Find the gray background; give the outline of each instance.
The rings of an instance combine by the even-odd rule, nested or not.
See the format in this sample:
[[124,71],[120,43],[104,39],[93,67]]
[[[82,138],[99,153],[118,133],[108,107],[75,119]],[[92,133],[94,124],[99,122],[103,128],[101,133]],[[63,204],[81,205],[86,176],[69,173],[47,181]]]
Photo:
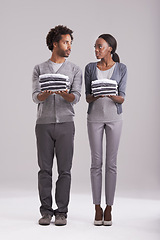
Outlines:
[[[158,72],[159,62],[159,38],[160,34],[159,21],[159,14],[160,0],[117,0],[107,1],[103,0],[59,1],[48,0],[42,1],[34,0],[19,0],[11,1],[5,0],[1,5],[0,9],[1,43],[0,48],[1,77],[0,106],[1,118],[0,131],[1,135],[0,168],[0,188],[9,189],[37,190],[37,171],[38,171],[34,130],[36,118],[36,104],[32,103],[31,92],[31,77],[34,66],[50,58],[51,53],[47,48],[45,42],[46,35],[51,28],[59,24],[66,25],[74,31],[74,38],[71,55],[69,59],[81,67],[84,73],[84,68],[87,63],[96,60],[93,47],[96,39],[101,33],[111,33],[118,41],[117,51],[122,62],[128,66],[128,80],[126,100],[123,107],[124,113],[124,121],[118,160],[118,170],[117,195],[129,197],[159,198],[160,167],[159,156],[160,131],[159,116],[159,89],[160,85]],[[90,162],[90,152],[87,135],[86,120],[87,103],[85,102],[84,87],[83,83],[81,101],[75,106],[76,114],[75,121],[76,127],[75,150],[72,173],[72,192],[90,192],[90,178],[89,174]],[[56,179],[56,173],[54,169],[54,179]]]

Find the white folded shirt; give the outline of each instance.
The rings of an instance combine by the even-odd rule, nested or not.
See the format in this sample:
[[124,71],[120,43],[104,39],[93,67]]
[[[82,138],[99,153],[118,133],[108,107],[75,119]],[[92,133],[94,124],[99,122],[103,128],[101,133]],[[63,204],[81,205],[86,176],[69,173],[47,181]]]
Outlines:
[[92,93],[94,96],[99,96],[104,95],[102,96],[113,95],[117,95],[118,93],[118,86],[116,81],[115,80],[107,79],[98,79],[100,80],[96,80],[92,81],[91,85]]
[[69,91],[70,86],[69,77],[65,75],[61,74],[43,74],[39,76],[39,82],[41,87],[41,91],[49,90],[54,92],[59,91],[67,91],[65,90]]

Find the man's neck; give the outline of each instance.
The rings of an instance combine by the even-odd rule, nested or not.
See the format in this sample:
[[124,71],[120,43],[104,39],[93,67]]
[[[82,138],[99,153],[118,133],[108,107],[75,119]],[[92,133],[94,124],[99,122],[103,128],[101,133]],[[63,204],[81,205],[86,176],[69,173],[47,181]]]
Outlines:
[[61,63],[65,62],[65,57],[63,57],[57,56],[57,55],[52,53],[52,55],[50,59],[52,62],[57,63]]

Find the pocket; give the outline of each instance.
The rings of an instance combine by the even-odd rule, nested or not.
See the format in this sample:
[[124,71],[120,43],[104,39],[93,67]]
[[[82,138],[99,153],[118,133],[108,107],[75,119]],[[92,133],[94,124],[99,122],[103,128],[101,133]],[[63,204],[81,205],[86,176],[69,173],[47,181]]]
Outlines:
[[73,116],[75,114],[73,106],[73,104],[63,99],[62,100],[60,107],[59,105],[60,109],[59,107],[60,111],[64,112],[63,111],[68,115],[72,115]]
[[40,118],[42,114],[43,107],[43,103],[39,103],[38,105],[37,114],[37,118]]
[[75,134],[75,125],[73,121],[73,137]]
[[72,112],[70,113],[75,114],[75,112],[72,104],[70,103],[68,103],[68,109]]

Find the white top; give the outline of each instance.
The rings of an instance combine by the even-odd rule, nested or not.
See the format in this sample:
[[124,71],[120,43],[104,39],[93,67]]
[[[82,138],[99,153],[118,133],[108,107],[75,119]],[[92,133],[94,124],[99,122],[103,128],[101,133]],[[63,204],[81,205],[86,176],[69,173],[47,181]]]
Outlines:
[[97,66],[97,73],[98,77],[97,75],[98,79],[108,78],[106,79],[111,79],[111,77],[113,73],[115,67],[115,63],[110,69],[103,71],[101,71]]

